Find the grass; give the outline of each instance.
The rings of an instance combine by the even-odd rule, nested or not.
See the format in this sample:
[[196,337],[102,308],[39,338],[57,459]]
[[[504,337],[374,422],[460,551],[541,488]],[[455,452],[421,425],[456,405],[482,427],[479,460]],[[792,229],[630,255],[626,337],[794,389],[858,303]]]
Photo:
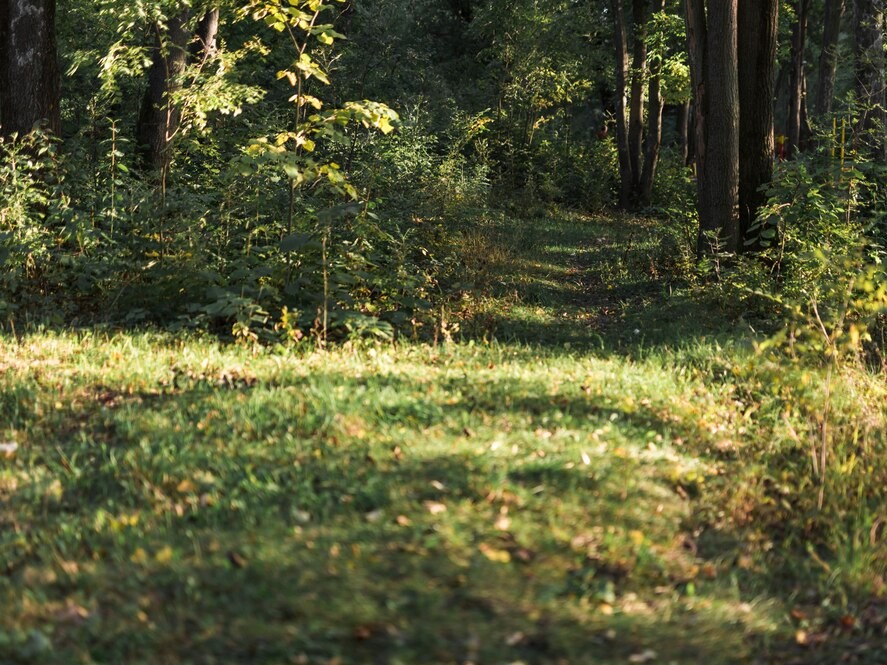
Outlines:
[[[823,417],[824,375],[812,368],[787,368],[755,355],[749,333],[661,285],[656,228],[644,220],[567,218],[521,222],[513,235],[496,231],[495,265],[466,256],[467,274],[479,287],[453,302],[449,344],[348,345],[328,351],[240,348],[209,339],[143,332],[45,331],[0,339],[0,440],[19,445],[0,462],[0,663],[202,663],[433,664],[496,663],[783,663],[884,662],[884,511],[885,383],[860,367],[848,366],[831,379],[831,461],[822,481],[810,471],[808,448]],[[827,483],[824,506],[817,507],[820,482]],[[467,243],[483,253],[484,241],[472,235]]]

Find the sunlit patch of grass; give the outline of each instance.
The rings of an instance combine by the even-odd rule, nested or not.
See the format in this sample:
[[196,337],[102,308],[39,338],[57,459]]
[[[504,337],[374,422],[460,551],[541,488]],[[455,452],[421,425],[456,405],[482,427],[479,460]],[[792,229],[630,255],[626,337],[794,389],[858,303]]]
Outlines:
[[[850,367],[834,382],[831,421],[835,444],[827,510],[817,515],[807,451],[790,436],[783,415],[790,404],[795,429],[814,427],[824,393],[820,370],[786,371],[755,356],[751,340],[681,303],[682,317],[652,334],[652,316],[623,305],[614,330],[600,325],[602,303],[586,307],[571,288],[533,279],[535,295],[506,273],[517,294],[475,293],[452,343],[345,346],[329,350],[240,348],[204,338],[147,333],[38,333],[0,340],[0,440],[18,448],[0,458],[0,661],[13,663],[180,662],[209,663],[497,663],[754,662],[798,643],[800,629],[819,639],[846,616],[859,614],[859,636],[871,628],[850,593],[881,573],[877,494],[847,464],[854,454],[876,478],[882,471],[875,455],[884,446],[883,383]],[[522,231],[531,243],[509,249],[515,271],[536,252],[540,266],[582,254],[582,239],[607,228],[574,217],[557,240],[539,242],[555,225],[538,223]],[[827,523],[847,524],[840,493],[858,492],[858,523],[841,542]],[[809,555],[802,538],[816,539]]]

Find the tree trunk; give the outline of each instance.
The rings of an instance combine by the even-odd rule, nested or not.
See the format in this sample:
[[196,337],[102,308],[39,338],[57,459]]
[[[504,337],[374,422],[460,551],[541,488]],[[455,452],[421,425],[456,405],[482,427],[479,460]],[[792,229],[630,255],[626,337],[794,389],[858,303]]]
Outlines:
[[629,153],[631,162],[632,190],[635,196],[640,190],[643,161],[644,107],[644,77],[647,65],[646,32],[646,0],[633,0],[632,5],[633,29],[632,65],[631,76],[631,88],[628,135]]
[[215,55],[217,51],[217,45],[216,41],[219,28],[220,13],[219,9],[211,9],[204,14],[197,26],[194,40],[193,40],[190,51],[191,61],[202,65],[204,63]]
[[166,27],[156,23],[151,67],[148,72],[148,85],[144,93],[136,131],[137,141],[145,167],[166,174],[170,161],[169,143],[178,129],[179,113],[168,97],[180,87],[179,79],[188,61],[188,46],[193,36],[187,29],[190,10],[184,10],[177,16],[170,19]]
[[55,28],[56,0],[0,0],[0,134],[7,136],[13,133],[23,134],[32,130],[41,120],[51,132],[58,133],[60,129],[60,80],[58,67]]
[[773,110],[773,85],[778,25],[779,0],[744,0],[743,11],[739,13],[738,32],[739,99],[740,116],[739,133],[739,205],[741,250],[746,247],[748,231],[765,199],[759,188],[772,179],[772,162],[774,153]]
[[626,113],[626,90],[629,67],[626,33],[622,0],[611,0],[611,10],[613,17],[613,25],[615,64],[615,118],[617,147],[620,175],[620,206],[625,209],[631,205],[633,185],[633,177],[628,138],[628,127]]
[[696,132],[695,132],[696,120],[695,122],[696,112],[693,107],[693,102],[687,100],[681,107],[681,111],[678,117],[678,134],[681,138],[681,152],[684,157],[684,166],[689,166],[696,161]]
[[822,44],[819,61],[817,93],[815,108],[816,115],[825,116],[831,113],[835,84],[841,19],[844,11],[844,0],[825,0],[825,11]]
[[884,0],[856,0],[856,88],[859,101],[862,107],[858,127],[861,140],[872,157],[881,162],[887,161],[887,141],[885,141],[885,123],[887,116],[885,109]]
[[789,157],[805,148],[806,141],[809,136],[809,128],[806,124],[805,71],[805,56],[806,38],[810,0],[795,0],[793,4],[796,15],[796,20],[793,26],[791,44],[791,64],[789,106],[787,126],[787,153]]
[[708,11],[708,101],[706,151],[706,170],[703,182],[705,213],[700,215],[701,229],[720,232],[725,251],[736,252],[740,245],[738,209],[739,171],[739,95],[737,49],[737,0],[710,0]]
[[[702,222],[702,186],[699,175],[706,171],[706,146],[705,142],[707,113],[707,90],[706,86],[707,70],[707,40],[705,14],[705,0],[685,0],[685,17],[693,101],[689,132],[689,140],[691,145],[695,164],[697,192],[697,208],[700,214],[700,230]],[[697,244],[697,253],[702,248]]]
[[[650,65],[648,94],[649,104],[644,154],[644,163],[640,186],[641,199],[644,204],[649,204],[652,199],[652,194],[659,157],[662,138],[662,120],[664,105],[664,101],[661,94],[661,81],[660,77],[661,61],[659,57]],[[664,11],[665,6],[665,0],[654,0],[654,4],[651,8],[653,13]]]
[[720,249],[735,253],[739,247],[739,93],[737,51],[737,0],[710,0],[706,11],[704,0],[686,0],[686,15],[692,77],[696,105],[697,177],[699,228],[697,251],[700,255]]

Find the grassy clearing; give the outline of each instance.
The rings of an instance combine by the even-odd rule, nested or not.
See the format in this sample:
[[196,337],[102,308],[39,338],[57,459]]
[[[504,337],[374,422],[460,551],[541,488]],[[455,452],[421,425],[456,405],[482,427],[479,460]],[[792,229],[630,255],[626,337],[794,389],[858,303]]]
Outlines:
[[[644,221],[568,219],[523,223],[514,234],[483,231],[496,242],[495,267],[481,260],[485,239],[467,238],[466,274],[474,283],[445,314],[451,343],[339,348],[328,352],[265,350],[258,353],[208,340],[144,333],[42,332],[0,341],[0,439],[20,446],[0,462],[0,661],[12,663],[385,663],[830,663],[847,653],[852,662],[883,663],[884,536],[884,380],[853,366],[830,379],[830,412],[823,417],[825,377],[811,368],[787,368],[756,357],[747,332],[724,324],[718,314],[668,292],[658,279],[662,258],[654,228]],[[809,468],[818,417],[834,443],[824,485]]]

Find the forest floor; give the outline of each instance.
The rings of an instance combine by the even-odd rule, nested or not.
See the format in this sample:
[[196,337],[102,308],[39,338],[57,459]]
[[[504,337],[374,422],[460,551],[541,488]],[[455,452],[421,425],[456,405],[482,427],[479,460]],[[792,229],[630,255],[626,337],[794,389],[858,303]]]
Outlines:
[[716,310],[671,290],[658,274],[662,251],[653,221],[566,216],[520,222],[507,233],[493,230],[473,239],[479,251],[466,254],[466,272],[478,284],[444,314],[438,342],[340,346],[327,351],[252,350],[207,339],[140,332],[39,332],[0,341],[0,466],[0,662],[53,664],[306,663],[322,665],[711,663],[887,663],[882,626],[887,609],[877,595],[847,595],[883,570],[883,562],[858,561],[818,548],[804,497],[815,491],[789,474],[761,466],[780,424],[786,396],[777,389],[782,371],[757,357],[748,325],[726,326]]

